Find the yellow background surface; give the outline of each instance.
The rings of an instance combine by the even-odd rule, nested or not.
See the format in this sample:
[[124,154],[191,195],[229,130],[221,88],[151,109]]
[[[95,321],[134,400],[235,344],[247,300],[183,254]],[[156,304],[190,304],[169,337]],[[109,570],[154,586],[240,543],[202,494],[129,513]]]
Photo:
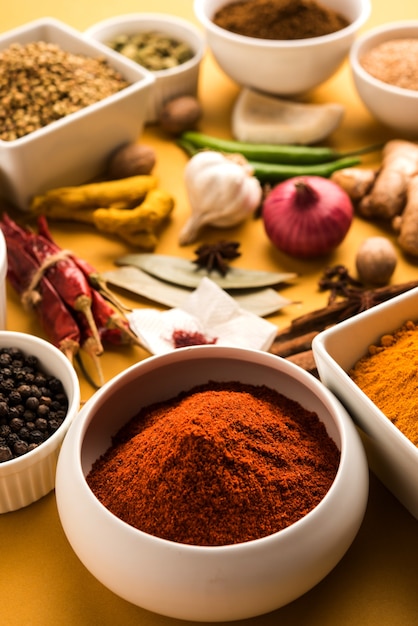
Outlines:
[[[147,612],[120,599],[94,579],[79,561],[67,542],[58,518],[54,492],[21,511],[0,515],[0,623],[5,626],[71,626],[169,626],[177,621]],[[371,475],[370,498],[364,522],[356,539],[342,560],[326,579],[300,599],[277,611],[248,621],[255,626],[363,626],[400,626],[418,624],[418,523],[375,478]],[[292,260],[274,250],[267,240],[260,221],[250,221],[238,229],[222,234],[240,241],[242,256],[234,263],[243,267],[298,272],[299,278],[282,292],[295,303],[270,319],[282,328],[294,317],[326,304],[326,295],[317,291],[317,281],[326,265],[343,263],[353,272],[355,252],[361,240],[370,234],[382,234],[378,226],[356,219],[347,237],[335,254],[324,260],[306,263]],[[195,22],[191,0],[153,0],[152,4],[143,0],[101,0],[36,0],[14,0],[2,4],[1,32],[41,17],[53,16],[80,30],[84,30],[95,22],[119,13],[154,11],[172,13]],[[347,111],[342,125],[333,135],[329,144],[340,149],[347,149],[395,138],[392,133],[373,120],[355,94],[347,62],[332,79],[311,94],[311,100],[319,102],[333,101],[343,103]],[[183,153],[154,126],[146,128],[142,141],[155,147],[158,160],[155,172],[160,180],[160,186],[171,192],[177,200],[173,218],[161,237],[156,252],[164,254],[176,254],[191,258],[194,247],[178,248],[177,241],[179,230],[189,212],[182,176],[186,159]],[[224,76],[208,52],[202,65],[199,93],[204,112],[200,129],[213,135],[230,136],[230,112],[239,88]],[[115,258],[131,251],[121,242],[100,236],[92,230],[78,225],[51,225],[54,237],[63,248],[70,248],[100,271],[112,269]],[[416,0],[397,2],[373,1],[372,14],[363,30],[385,22],[418,18]],[[148,354],[139,348],[107,351],[102,359],[106,380]],[[8,289],[8,328],[43,335],[36,320],[24,312],[15,294]],[[401,257],[392,282],[402,282],[417,278],[416,267]],[[80,375],[82,401],[86,401],[94,391]],[[124,294],[127,303],[133,306],[155,306],[148,302],[130,299]]]

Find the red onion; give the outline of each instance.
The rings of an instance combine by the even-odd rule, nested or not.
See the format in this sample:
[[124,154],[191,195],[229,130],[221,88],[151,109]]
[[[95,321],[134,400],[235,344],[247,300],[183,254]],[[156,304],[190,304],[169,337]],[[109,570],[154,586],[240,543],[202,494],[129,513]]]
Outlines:
[[263,203],[262,214],[265,230],[267,235],[275,247],[291,256],[302,258],[312,258],[324,255],[335,249],[344,239],[351,225],[354,211],[352,203],[347,193],[338,185],[328,179],[318,176],[303,176],[289,179],[275,186],[266,197]]

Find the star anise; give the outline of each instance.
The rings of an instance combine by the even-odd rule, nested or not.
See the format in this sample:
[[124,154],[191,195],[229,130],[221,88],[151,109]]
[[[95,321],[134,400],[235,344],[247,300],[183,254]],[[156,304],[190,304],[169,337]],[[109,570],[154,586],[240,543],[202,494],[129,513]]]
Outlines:
[[203,244],[193,252],[198,256],[193,262],[200,268],[205,268],[208,272],[217,271],[224,277],[230,269],[228,262],[242,255],[238,250],[240,244],[239,242],[222,240],[213,244]]

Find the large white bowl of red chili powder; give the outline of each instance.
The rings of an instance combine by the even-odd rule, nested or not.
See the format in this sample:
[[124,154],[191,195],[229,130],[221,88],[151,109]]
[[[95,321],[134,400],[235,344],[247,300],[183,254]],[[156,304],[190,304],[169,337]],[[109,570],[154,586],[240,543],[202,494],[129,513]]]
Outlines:
[[175,618],[199,621],[227,621],[247,618],[275,610],[309,590],[330,572],[349,548],[362,522],[368,494],[368,472],[364,451],[355,427],[341,404],[319,381],[291,363],[265,352],[209,345],[182,349],[141,361],[109,382],[88,401],[64,441],[57,468],[56,492],[59,515],[70,544],[87,569],[110,590],[129,601],[148,610]]
[[272,94],[286,96],[297,96],[315,88],[331,77],[342,65],[358,32],[370,15],[371,5],[369,0],[289,0],[285,2],[277,0],[199,0],[194,0],[194,9],[197,18],[205,30],[208,46],[221,69],[236,83]]

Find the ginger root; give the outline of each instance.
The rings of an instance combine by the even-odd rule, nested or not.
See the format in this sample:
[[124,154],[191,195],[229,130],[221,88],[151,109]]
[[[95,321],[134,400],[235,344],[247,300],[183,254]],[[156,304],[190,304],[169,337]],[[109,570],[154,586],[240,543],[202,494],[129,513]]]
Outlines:
[[392,223],[393,227],[398,234],[398,243],[401,249],[412,256],[418,257],[418,174],[410,179],[407,190],[407,201],[402,214],[395,217]]
[[406,203],[408,183],[413,176],[418,173],[418,145],[406,140],[393,140],[386,143],[382,155],[382,165],[371,191],[362,198],[358,205],[358,210],[361,215],[368,218],[373,217],[390,220],[401,213]]
[[355,203],[359,202],[365,195],[369,193],[376,179],[377,174],[377,170],[373,169],[363,169],[359,167],[348,167],[334,172],[331,176],[331,180],[340,186],[347,193],[351,200]]

